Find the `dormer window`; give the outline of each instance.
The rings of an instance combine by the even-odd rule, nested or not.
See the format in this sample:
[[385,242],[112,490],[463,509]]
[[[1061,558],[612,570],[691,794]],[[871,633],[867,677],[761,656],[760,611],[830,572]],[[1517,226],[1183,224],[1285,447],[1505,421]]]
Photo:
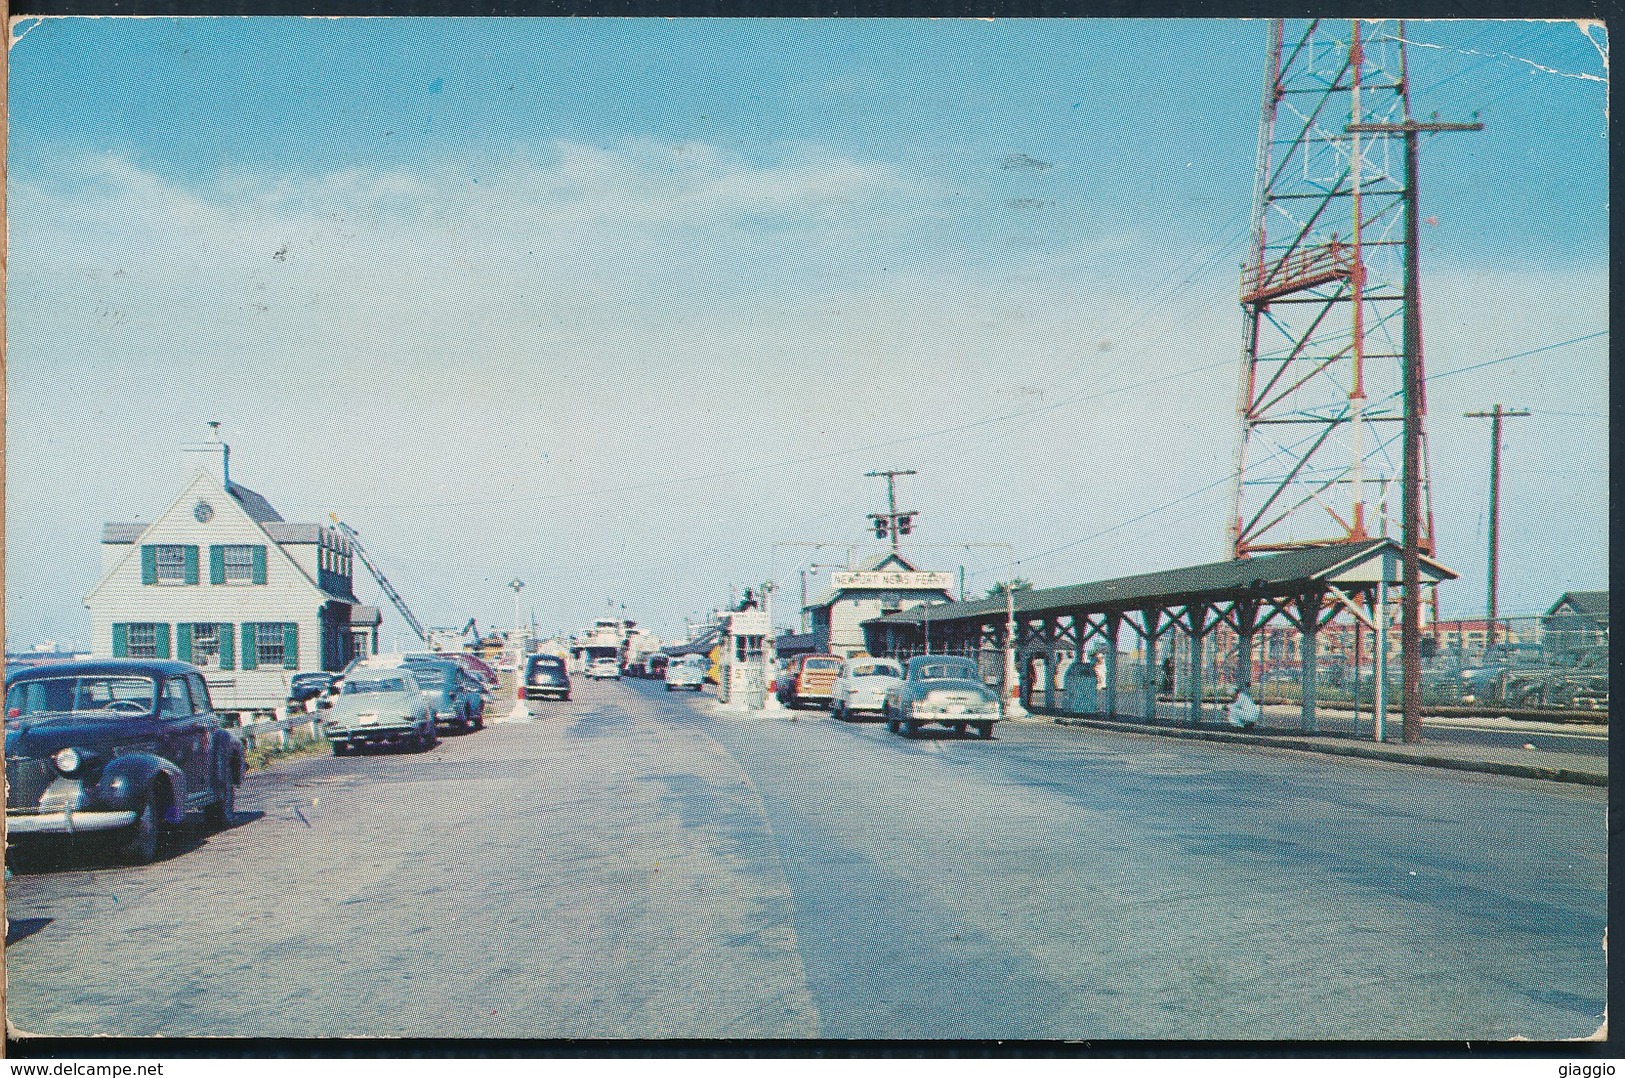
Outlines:
[[254,544],[214,545],[210,550],[211,570],[211,584],[266,584],[266,546]]
[[173,544],[151,544],[142,546],[142,583],[148,585],[185,585],[198,583],[198,548],[194,546]]

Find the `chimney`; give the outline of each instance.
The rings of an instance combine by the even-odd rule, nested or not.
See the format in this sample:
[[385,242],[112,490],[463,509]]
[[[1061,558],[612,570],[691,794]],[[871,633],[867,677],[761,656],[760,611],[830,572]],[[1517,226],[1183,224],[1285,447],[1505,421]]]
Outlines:
[[218,421],[212,421],[208,424],[211,430],[210,439],[204,442],[187,443],[182,446],[186,477],[190,478],[201,467],[229,490],[229,446],[220,439]]

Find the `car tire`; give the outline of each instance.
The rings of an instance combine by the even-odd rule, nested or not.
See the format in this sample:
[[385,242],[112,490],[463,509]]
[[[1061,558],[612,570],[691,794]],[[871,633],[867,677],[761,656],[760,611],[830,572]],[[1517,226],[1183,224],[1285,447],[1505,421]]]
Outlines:
[[472,720],[472,729],[477,731],[483,729],[485,725],[483,705],[475,714]]
[[669,683],[665,685],[665,689],[668,693],[672,691],[672,685]]
[[955,734],[962,736],[966,734],[967,724],[963,723],[954,723],[951,728]]
[[902,724],[902,732],[905,737],[912,738],[916,737],[919,731],[919,723],[911,720],[905,720]]
[[351,747],[347,742],[333,741],[331,744],[332,755],[336,757],[347,756],[351,753]]
[[230,827],[235,818],[235,803],[236,787],[234,769],[228,768],[224,783],[224,791],[205,809],[205,818],[211,827],[218,830]]
[[994,723],[990,722],[977,723],[978,731],[982,739],[991,740],[993,737]]
[[117,851],[119,858],[129,864],[144,865],[152,863],[156,858],[163,829],[158,799],[154,789],[148,788],[137,811],[137,819],[117,841]]

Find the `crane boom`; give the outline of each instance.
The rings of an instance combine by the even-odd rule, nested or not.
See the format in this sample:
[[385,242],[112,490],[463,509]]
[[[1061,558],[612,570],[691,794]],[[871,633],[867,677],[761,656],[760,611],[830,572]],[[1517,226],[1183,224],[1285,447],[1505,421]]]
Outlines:
[[334,523],[352,543],[356,553],[386,595],[409,626],[424,643],[428,644],[428,635],[426,629],[409,608],[403,598],[391,584],[387,578],[368,555],[355,530],[337,518],[336,514],[330,514]]

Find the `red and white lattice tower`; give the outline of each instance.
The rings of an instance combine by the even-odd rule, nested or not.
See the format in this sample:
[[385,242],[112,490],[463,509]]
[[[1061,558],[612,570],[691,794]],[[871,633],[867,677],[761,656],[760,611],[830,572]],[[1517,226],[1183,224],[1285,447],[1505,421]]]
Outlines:
[[[1406,190],[1402,138],[1380,134],[1350,134],[1349,124],[1401,123],[1410,115],[1402,21],[1273,20],[1271,26],[1258,149],[1251,250],[1241,281],[1244,335],[1238,399],[1239,433],[1229,550],[1232,557],[1385,535],[1390,516],[1397,518],[1403,453],[1403,349],[1405,213],[1411,193]],[[1433,529],[1424,467],[1421,552],[1431,554]]]

